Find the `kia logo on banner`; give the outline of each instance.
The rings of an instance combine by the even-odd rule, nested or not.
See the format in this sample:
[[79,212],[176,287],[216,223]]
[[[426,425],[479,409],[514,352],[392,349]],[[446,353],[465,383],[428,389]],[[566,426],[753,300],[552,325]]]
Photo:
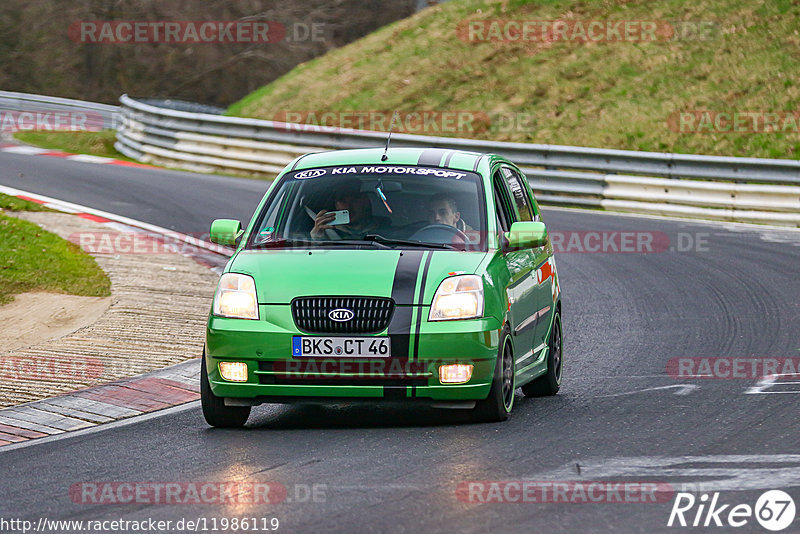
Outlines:
[[335,309],[330,311],[328,315],[331,320],[338,322],[345,322],[350,320],[354,317],[354,313],[348,309]]
[[326,174],[326,169],[311,169],[313,170],[308,170],[296,173],[294,177],[297,179],[315,178],[322,175]]

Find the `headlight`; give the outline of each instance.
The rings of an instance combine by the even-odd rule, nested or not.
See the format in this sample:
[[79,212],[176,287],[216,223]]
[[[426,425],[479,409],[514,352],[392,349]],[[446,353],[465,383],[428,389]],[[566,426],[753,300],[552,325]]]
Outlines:
[[214,299],[213,314],[218,316],[247,319],[259,319],[255,282],[251,276],[234,273],[224,273],[221,278]]
[[476,275],[462,275],[448,278],[442,281],[434,296],[429,316],[429,321],[451,320],[476,318],[482,316],[484,303],[483,294],[483,284],[481,278]]

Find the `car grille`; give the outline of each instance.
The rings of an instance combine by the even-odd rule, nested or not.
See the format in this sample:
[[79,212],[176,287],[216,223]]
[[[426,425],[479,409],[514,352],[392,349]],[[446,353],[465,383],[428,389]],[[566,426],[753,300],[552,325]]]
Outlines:
[[[309,333],[330,334],[367,334],[380,332],[388,327],[394,308],[394,302],[388,298],[362,297],[303,297],[293,300],[291,305],[294,322],[298,329]],[[337,322],[329,318],[329,312],[337,309],[347,309],[353,312],[353,318],[344,322]]]

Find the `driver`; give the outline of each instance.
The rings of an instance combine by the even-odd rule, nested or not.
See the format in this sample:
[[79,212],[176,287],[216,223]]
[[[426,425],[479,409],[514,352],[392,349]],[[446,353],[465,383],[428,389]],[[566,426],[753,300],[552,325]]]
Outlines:
[[458,209],[457,203],[452,197],[445,195],[434,195],[429,202],[429,221],[433,224],[441,224],[451,226],[465,233],[473,229],[464,222]]
[[361,181],[353,180],[336,187],[334,194],[334,202],[335,210],[348,210],[350,220],[349,224],[332,226],[327,224],[334,220],[335,216],[332,212],[325,210],[318,212],[314,221],[314,226],[310,233],[311,239],[327,239],[327,230],[332,230],[336,232],[339,239],[360,239],[371,233],[379,233],[385,229],[381,220],[372,216],[370,199],[367,194],[361,191]]

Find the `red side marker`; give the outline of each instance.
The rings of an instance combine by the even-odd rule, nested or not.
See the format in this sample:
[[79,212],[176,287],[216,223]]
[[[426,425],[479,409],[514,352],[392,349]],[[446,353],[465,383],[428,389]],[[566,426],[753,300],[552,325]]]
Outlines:
[[92,221],[102,223],[113,222],[109,219],[105,218],[87,213],[77,213],[76,216]]
[[133,167],[148,168],[154,168],[154,166],[140,163],[124,161],[125,160],[112,160],[107,164],[116,165]]
[[22,195],[17,195],[17,198],[31,202],[39,204],[45,204],[45,202],[41,200],[36,199]]

